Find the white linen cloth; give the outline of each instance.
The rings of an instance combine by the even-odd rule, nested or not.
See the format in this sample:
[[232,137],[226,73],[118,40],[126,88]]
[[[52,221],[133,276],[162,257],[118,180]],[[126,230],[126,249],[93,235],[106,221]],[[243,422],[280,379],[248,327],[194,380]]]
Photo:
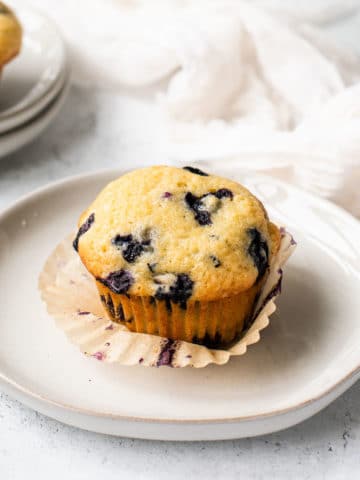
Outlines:
[[234,164],[278,175],[340,204],[360,217],[360,62],[355,53],[343,50],[323,34],[318,25],[357,11],[360,7],[360,1],[323,1],[309,7],[308,3],[298,2],[298,9],[290,8],[287,1],[184,0],[162,1],[91,0],[76,2],[71,0],[55,1],[35,0],[35,4],[44,9],[57,21],[67,37],[73,60],[74,82],[124,92],[125,87],[130,95],[141,94],[153,99],[160,111],[155,120],[160,122],[164,147],[172,161],[217,163],[230,168]]

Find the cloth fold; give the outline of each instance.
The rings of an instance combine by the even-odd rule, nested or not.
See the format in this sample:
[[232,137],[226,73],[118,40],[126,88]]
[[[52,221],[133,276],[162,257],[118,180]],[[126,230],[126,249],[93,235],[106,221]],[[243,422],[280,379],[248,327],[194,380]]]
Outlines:
[[359,2],[337,0],[318,2],[313,6],[302,4],[295,8],[289,8],[289,2],[260,0],[199,0],[195,3],[185,0],[143,2],[127,0],[89,0],[86,4],[87,12],[70,0],[60,2],[51,2],[51,14],[65,30],[74,60],[74,81],[81,85],[91,85],[123,94],[124,89],[134,95],[143,89],[154,102],[163,142],[169,159],[174,162],[222,162],[223,166],[236,164],[277,175],[281,171],[282,177],[339,203],[356,215],[360,215],[360,199],[357,185],[360,179],[360,61],[356,54],[342,48],[324,34],[318,25],[359,12]]

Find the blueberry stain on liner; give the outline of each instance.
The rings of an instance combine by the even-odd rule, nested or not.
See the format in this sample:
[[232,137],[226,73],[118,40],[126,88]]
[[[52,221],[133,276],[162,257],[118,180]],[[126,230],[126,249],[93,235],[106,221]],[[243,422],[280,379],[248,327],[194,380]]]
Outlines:
[[174,355],[176,351],[177,345],[178,347],[178,342],[175,340],[166,339],[165,341],[164,339],[156,364],[157,367],[164,366],[173,366],[172,362],[173,362]]

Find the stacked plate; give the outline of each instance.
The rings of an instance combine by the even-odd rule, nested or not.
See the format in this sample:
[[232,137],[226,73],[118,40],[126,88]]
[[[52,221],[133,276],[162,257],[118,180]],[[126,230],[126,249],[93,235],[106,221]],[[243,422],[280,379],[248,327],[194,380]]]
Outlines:
[[0,158],[28,143],[42,132],[58,112],[67,94],[69,83],[69,68],[67,62],[66,49],[62,37],[54,23],[36,11],[27,8],[15,11],[23,27],[23,41],[21,53],[4,68],[2,77],[0,81]]

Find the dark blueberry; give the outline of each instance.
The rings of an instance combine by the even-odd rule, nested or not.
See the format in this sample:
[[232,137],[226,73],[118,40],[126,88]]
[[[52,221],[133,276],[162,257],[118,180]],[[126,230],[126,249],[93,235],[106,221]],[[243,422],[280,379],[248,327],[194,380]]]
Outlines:
[[211,259],[215,268],[217,268],[221,266],[221,263],[219,259],[214,255],[210,255],[210,259]]
[[122,253],[124,259],[129,263],[134,263],[137,258],[142,254],[144,249],[140,242],[134,242],[133,243],[129,243]]
[[233,194],[229,189],[223,188],[218,190],[214,194],[218,199],[227,198],[233,199]]
[[208,176],[210,175],[197,168],[189,166],[187,166],[183,167],[183,169],[195,174],[202,176]]
[[133,235],[129,234],[130,235],[121,235],[117,234],[112,240],[112,244],[116,246],[122,253],[123,258],[129,263],[134,263],[139,256],[145,251],[149,249],[145,248],[150,245],[151,241],[149,238],[139,241],[133,238]]
[[155,269],[157,264],[156,263],[152,263],[152,264],[147,263],[147,266],[149,270],[151,273],[155,273]]
[[162,366],[172,366],[172,363],[175,352],[178,344],[177,341],[166,339],[163,344],[160,352],[158,358],[156,365],[157,367]]
[[171,285],[160,285],[156,291],[155,296],[157,299],[166,301],[168,307],[168,301],[178,304],[182,309],[186,309],[186,306],[188,298],[191,297],[194,283],[187,274],[177,274],[175,282]]
[[185,196],[185,201],[189,207],[194,212],[195,220],[202,226],[208,225],[212,224],[211,217],[210,213],[203,209],[203,204],[202,206],[201,199],[206,196],[201,197],[197,197],[190,192],[187,192]]
[[112,238],[112,243],[116,246],[120,247],[124,245],[123,244],[132,242],[133,241],[133,237],[130,233],[129,235],[116,235],[113,240]]
[[198,201],[200,197],[198,197],[194,195],[190,192],[187,192],[185,196],[185,201],[187,204],[191,209],[194,209],[194,207]]
[[[211,214],[217,211],[221,203],[218,201],[224,198],[228,198],[233,199],[233,194],[229,189],[223,188],[218,190],[214,193],[211,192],[198,197],[190,192],[187,192],[185,196],[185,201],[189,208],[194,212],[195,220],[202,226],[208,225],[212,224]],[[218,199],[217,201],[208,201],[215,198],[214,197]]]
[[248,248],[248,252],[252,259],[258,271],[258,275],[256,281],[259,281],[263,276],[268,268],[269,264],[268,262],[269,258],[269,251],[268,246],[266,240],[262,237],[260,232],[255,228],[248,228],[247,233],[250,238],[250,244]]
[[139,360],[139,364],[141,364],[144,360],[145,359],[141,357]]
[[105,278],[96,277],[98,281],[108,287],[113,292],[118,294],[122,294],[126,293],[134,282],[133,276],[129,271],[121,269],[122,270],[112,272]]
[[210,213],[206,211],[198,211],[196,212],[195,213],[195,218],[198,223],[202,226],[208,225],[212,224]]
[[95,214],[93,212],[84,223],[85,224],[82,224],[73,242],[73,247],[77,252],[78,250],[78,246],[80,237],[88,231],[93,223],[94,223],[95,218]]

